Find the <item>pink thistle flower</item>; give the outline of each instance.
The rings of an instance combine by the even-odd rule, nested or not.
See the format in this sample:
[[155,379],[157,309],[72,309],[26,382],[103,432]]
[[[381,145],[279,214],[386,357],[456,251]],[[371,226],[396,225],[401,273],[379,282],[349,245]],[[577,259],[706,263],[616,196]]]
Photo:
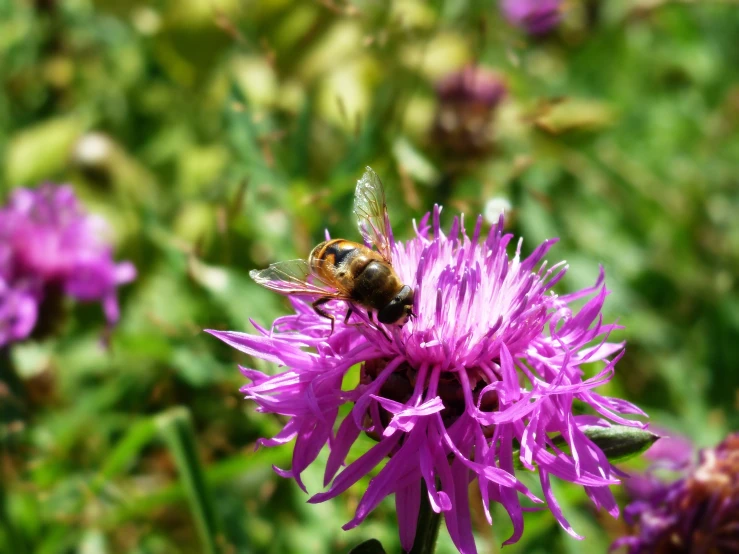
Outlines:
[[[594,287],[561,296],[551,290],[566,272],[564,261],[549,268],[542,260],[556,240],[548,240],[522,260],[520,240],[512,257],[506,251],[513,236],[503,233],[503,219],[481,240],[482,216],[478,219],[471,238],[466,235],[462,218],[454,220],[448,235],[441,230],[439,206],[421,220],[412,240],[392,243],[392,263],[402,282],[415,289],[414,317],[402,326],[387,326],[381,332],[362,311],[343,324],[347,306],[339,300],[321,306],[336,317],[335,331],[329,336],[330,322],[316,313],[307,301],[291,297],[295,313],[276,319],[269,331],[252,322],[258,334],[212,330],[208,332],[242,352],[285,368],[275,376],[242,366],[242,372],[251,382],[240,390],[264,412],[285,415],[287,422],[279,434],[257,444],[272,447],[295,440],[291,470],[274,468],[279,475],[292,478],[305,490],[301,475],[327,444],[330,450],[323,480],[327,490],[310,497],[314,504],[338,496],[365,475],[376,472],[345,530],[359,525],[382,499],[394,493],[402,547],[408,551],[413,546],[424,481],[431,508],[444,516],[449,535],[461,553],[476,552],[471,523],[468,485],[476,481],[488,522],[492,523],[490,503],[501,503],[509,513],[514,530],[506,545],[521,539],[524,525],[521,494],[536,503],[545,502],[559,523],[578,539],[555,499],[550,482],[552,476],[582,486],[594,503],[616,517],[619,509],[608,486],[619,483],[618,474],[601,449],[584,434],[583,426],[619,424],[643,428],[623,414],[645,414],[629,402],[597,394],[596,389],[610,380],[624,345],[607,341],[616,324],[604,324],[601,311],[606,295],[603,271]],[[516,476],[516,463],[539,477],[544,499],[537,498]],[[363,431],[378,441],[355,461],[346,462],[349,449]],[[360,384],[351,390],[342,390],[343,377],[356,364],[362,364]],[[602,369],[590,376],[581,366],[599,361]],[[589,408],[593,415],[574,415],[575,406]],[[339,417],[341,406],[353,405],[349,415]],[[588,298],[578,311],[572,304]]]
[[489,69],[479,66],[468,65],[460,70],[450,73],[436,83],[436,91],[439,103],[432,130],[432,141],[437,147],[457,160],[473,159],[486,155],[492,146],[491,128],[496,109],[506,96],[507,89],[501,76]]
[[541,35],[547,33],[557,26],[561,17],[561,8],[562,0],[501,0],[501,10],[510,23],[525,30],[529,35]]
[[[739,551],[739,433],[730,434],[717,447],[700,450],[697,463],[686,462],[689,443],[680,439],[667,442],[663,448],[650,456],[654,461],[649,474],[625,482],[633,502],[624,509],[624,518],[632,527],[633,535],[622,537],[613,543],[611,551],[625,546],[628,554],[730,553]],[[664,467],[680,471],[680,477],[670,482],[661,480],[653,472]]]
[[119,316],[115,287],[135,279],[135,267],[129,262],[115,263],[112,258],[112,250],[106,241],[107,226],[102,219],[89,215],[81,208],[71,187],[45,184],[36,189],[18,189],[13,192],[7,206],[0,208],[0,346],[27,338],[42,319],[49,319],[53,314],[43,313],[45,303],[49,305],[61,292],[81,301],[101,301],[109,324],[114,324]]

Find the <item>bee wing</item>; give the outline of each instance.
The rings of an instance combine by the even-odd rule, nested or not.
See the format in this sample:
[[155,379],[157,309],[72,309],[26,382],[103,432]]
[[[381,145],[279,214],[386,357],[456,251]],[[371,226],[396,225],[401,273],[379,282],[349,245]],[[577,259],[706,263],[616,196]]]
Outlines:
[[374,245],[386,262],[391,263],[392,233],[390,226],[384,190],[378,175],[368,166],[362,177],[358,180],[355,192],[354,211],[357,217],[358,226],[365,242],[369,246]]
[[333,296],[338,298],[342,295],[333,287],[312,273],[308,261],[300,259],[274,263],[262,270],[253,270],[248,274],[258,284],[281,294],[288,294],[318,296]]

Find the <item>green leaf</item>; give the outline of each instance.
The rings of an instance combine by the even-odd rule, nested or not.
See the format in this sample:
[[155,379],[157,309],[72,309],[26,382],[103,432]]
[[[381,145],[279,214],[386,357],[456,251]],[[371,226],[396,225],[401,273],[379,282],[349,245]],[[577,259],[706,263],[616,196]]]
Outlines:
[[[635,457],[647,450],[660,437],[652,432],[642,429],[618,425],[608,427],[596,426],[584,426],[579,429],[602,450],[611,463],[620,463]],[[551,439],[556,446],[568,451],[568,446],[565,440],[560,434]]]
[[385,554],[385,551],[380,542],[376,539],[370,539],[358,545],[349,551],[349,554]]
[[15,523],[11,519],[6,508],[6,496],[3,487],[0,487],[0,539],[4,538],[4,542],[0,542],[0,547],[3,544],[10,545],[12,551],[20,554],[24,554],[29,551],[26,541],[19,529],[16,528]]
[[620,463],[635,457],[644,452],[661,437],[647,430],[633,427],[615,425],[610,427],[588,426],[580,430],[601,449],[611,463]]
[[[245,489],[241,486],[240,490],[248,490],[256,494],[258,489],[257,483],[261,485],[264,477],[263,472],[269,473],[269,465],[283,465],[288,464],[292,456],[292,449],[284,447],[260,451],[259,455],[245,455],[241,453],[233,457],[211,464],[205,476],[207,484],[211,490],[215,488],[227,486],[240,479],[256,479],[257,481]],[[142,495],[137,495],[128,499],[126,503],[116,507],[105,520],[104,524],[107,528],[117,526],[130,519],[149,517],[154,512],[162,507],[183,502],[186,496],[181,483],[173,483],[163,487],[145,491]]]
[[176,407],[156,417],[157,425],[162,436],[169,448],[175,460],[181,479],[184,483],[203,547],[202,551],[208,554],[216,554],[220,551],[218,547],[216,515],[197,452],[197,440],[189,410],[184,407]]
[[146,445],[150,443],[157,431],[153,419],[147,418],[134,423],[118,443],[112,452],[107,456],[104,464],[92,483],[91,487],[94,493],[99,492],[105,484],[132,464]]
[[[584,426],[579,429],[602,450],[611,463],[621,463],[637,456],[645,451],[661,437],[647,430],[619,425],[614,425],[609,427],[595,426]],[[550,438],[554,445],[569,454],[569,446],[563,436],[559,434]],[[520,461],[520,449],[514,448],[513,453],[515,469],[522,470],[526,469]]]

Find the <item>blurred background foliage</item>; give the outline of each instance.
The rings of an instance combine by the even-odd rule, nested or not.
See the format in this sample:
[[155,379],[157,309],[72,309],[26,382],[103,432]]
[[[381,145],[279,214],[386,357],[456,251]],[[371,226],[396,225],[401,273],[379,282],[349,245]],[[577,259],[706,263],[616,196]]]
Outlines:
[[[117,257],[135,262],[140,277],[121,291],[123,315],[108,351],[99,346],[104,321],[97,306],[70,305],[57,338],[14,346],[0,389],[1,440],[0,551],[14,553],[344,552],[368,537],[377,537],[390,553],[399,549],[392,504],[383,504],[360,529],[343,532],[362,491],[357,485],[334,502],[313,506],[293,482],[275,476],[269,466],[290,467],[291,446],[252,452],[255,439],[276,433],[280,424],[240,399],[237,363],[266,365],[236,354],[200,331],[204,328],[248,330],[250,317],[265,325],[288,309],[285,300],[253,285],[247,270],[279,260],[305,256],[328,228],[334,236],[357,237],[351,211],[353,187],[366,164],[384,178],[396,238],[411,237],[412,221],[440,202],[448,224],[457,212],[494,221],[501,205],[511,205],[506,226],[525,237],[524,251],[553,235],[562,239],[549,258],[571,264],[561,292],[591,285],[602,263],[611,292],[606,315],[626,326],[616,337],[629,345],[608,392],[630,399],[649,412],[655,425],[689,437],[699,446],[713,444],[738,423],[739,296],[735,287],[739,262],[739,6],[732,2],[573,0],[565,3],[563,22],[549,35],[531,39],[505,21],[494,0],[419,1],[158,0],[154,2],[99,0],[0,0],[0,194],[44,181],[71,182],[90,210],[106,216],[116,231]],[[449,151],[432,131],[439,103],[433,84],[468,63],[495,70],[509,90],[485,132],[489,148],[475,155]],[[585,542],[569,539],[548,512],[527,514],[525,538],[506,552],[604,552],[623,524],[593,510],[582,491],[559,486],[565,512]],[[512,530],[506,516],[498,511],[491,529],[478,509],[472,512],[481,552],[497,552]],[[321,458],[305,478],[312,493],[321,490]],[[439,552],[453,551],[443,530]]]

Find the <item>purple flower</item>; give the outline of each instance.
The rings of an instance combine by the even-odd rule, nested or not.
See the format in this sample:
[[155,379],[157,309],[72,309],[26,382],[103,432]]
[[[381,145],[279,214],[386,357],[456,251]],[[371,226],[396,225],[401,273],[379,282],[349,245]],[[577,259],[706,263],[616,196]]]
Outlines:
[[112,258],[112,251],[105,238],[107,227],[102,219],[89,215],[81,208],[71,187],[45,184],[36,189],[18,189],[13,192],[7,206],[0,208],[0,346],[27,338],[34,330],[38,323],[52,316],[42,309],[61,293],[82,301],[102,301],[108,323],[115,324],[119,315],[115,287],[135,279],[135,267],[129,262],[115,263]]
[[[480,241],[482,217],[478,219],[471,239],[465,232],[462,219],[455,219],[447,236],[439,226],[440,207],[422,219],[414,239],[393,244],[393,265],[402,281],[415,289],[414,317],[402,327],[384,327],[388,338],[361,313],[345,324],[346,303],[334,300],[324,307],[336,317],[336,328],[329,337],[330,323],[302,299],[291,298],[295,313],[275,320],[270,331],[253,323],[257,335],[227,331],[208,331],[245,354],[285,367],[281,373],[272,376],[250,368],[240,368],[251,383],[241,389],[264,412],[284,415],[288,422],[275,437],[258,441],[261,446],[276,446],[295,440],[291,470],[275,469],[282,476],[294,478],[304,491],[301,474],[327,444],[330,450],[323,483],[329,489],[313,496],[309,502],[322,502],[339,495],[365,475],[376,472],[345,530],[359,525],[384,497],[394,494],[403,549],[410,549],[414,541],[423,480],[433,509],[444,514],[447,528],[457,548],[464,553],[476,552],[472,531],[468,485],[475,480],[490,524],[490,502],[502,503],[512,519],[514,532],[505,544],[516,542],[523,533],[523,495],[534,503],[543,503],[516,477],[516,462],[540,478],[544,501],[567,532],[576,537],[552,493],[551,476],[582,485],[593,502],[615,516],[619,511],[609,486],[620,482],[602,451],[582,431],[584,425],[609,425],[607,420],[642,427],[622,414],[644,414],[630,403],[598,394],[594,389],[610,380],[624,344],[607,342],[615,324],[603,324],[601,309],[607,294],[603,272],[594,287],[566,295],[556,295],[551,289],[566,273],[564,261],[547,269],[542,260],[556,240],[548,240],[522,260],[519,241],[512,258],[506,253],[513,236],[503,233],[503,219]],[[354,461],[346,461],[351,446],[364,431],[378,442]],[[344,389],[344,378],[356,364],[361,364],[359,385]],[[590,409],[592,415],[574,415],[584,408]],[[578,311],[572,304],[587,298]],[[345,417],[342,405],[352,406]]]
[[477,66],[469,65],[446,76],[437,82],[436,87],[437,94],[442,102],[450,104],[457,103],[466,104],[475,103],[488,110],[494,109],[506,95],[506,88],[500,76],[491,70]]
[[539,35],[544,34],[556,27],[560,20],[560,16],[562,0],[501,0],[501,8],[504,15],[510,23],[525,30],[529,35]]
[[496,108],[507,94],[507,89],[501,77],[494,72],[483,67],[469,65],[444,77],[435,84],[439,103],[432,130],[432,140],[435,146],[447,154],[451,153],[455,159],[480,157],[488,152],[491,145],[490,128]]
[[667,429],[656,427],[650,424],[649,429],[661,437],[650,449],[645,452],[644,458],[650,461],[652,470],[666,468],[664,469],[678,470],[687,468],[692,462],[694,451],[694,445],[689,439],[683,436],[676,435]]
[[[661,481],[651,473],[638,477],[636,487],[627,482],[629,492],[634,500],[624,511],[625,520],[633,527],[633,535],[621,538],[614,543],[612,549],[624,546],[629,554],[704,554],[739,552],[739,433],[732,433],[717,448],[701,450],[698,464],[687,467],[683,464],[683,478],[668,483]],[[673,464],[672,469],[680,467]]]

